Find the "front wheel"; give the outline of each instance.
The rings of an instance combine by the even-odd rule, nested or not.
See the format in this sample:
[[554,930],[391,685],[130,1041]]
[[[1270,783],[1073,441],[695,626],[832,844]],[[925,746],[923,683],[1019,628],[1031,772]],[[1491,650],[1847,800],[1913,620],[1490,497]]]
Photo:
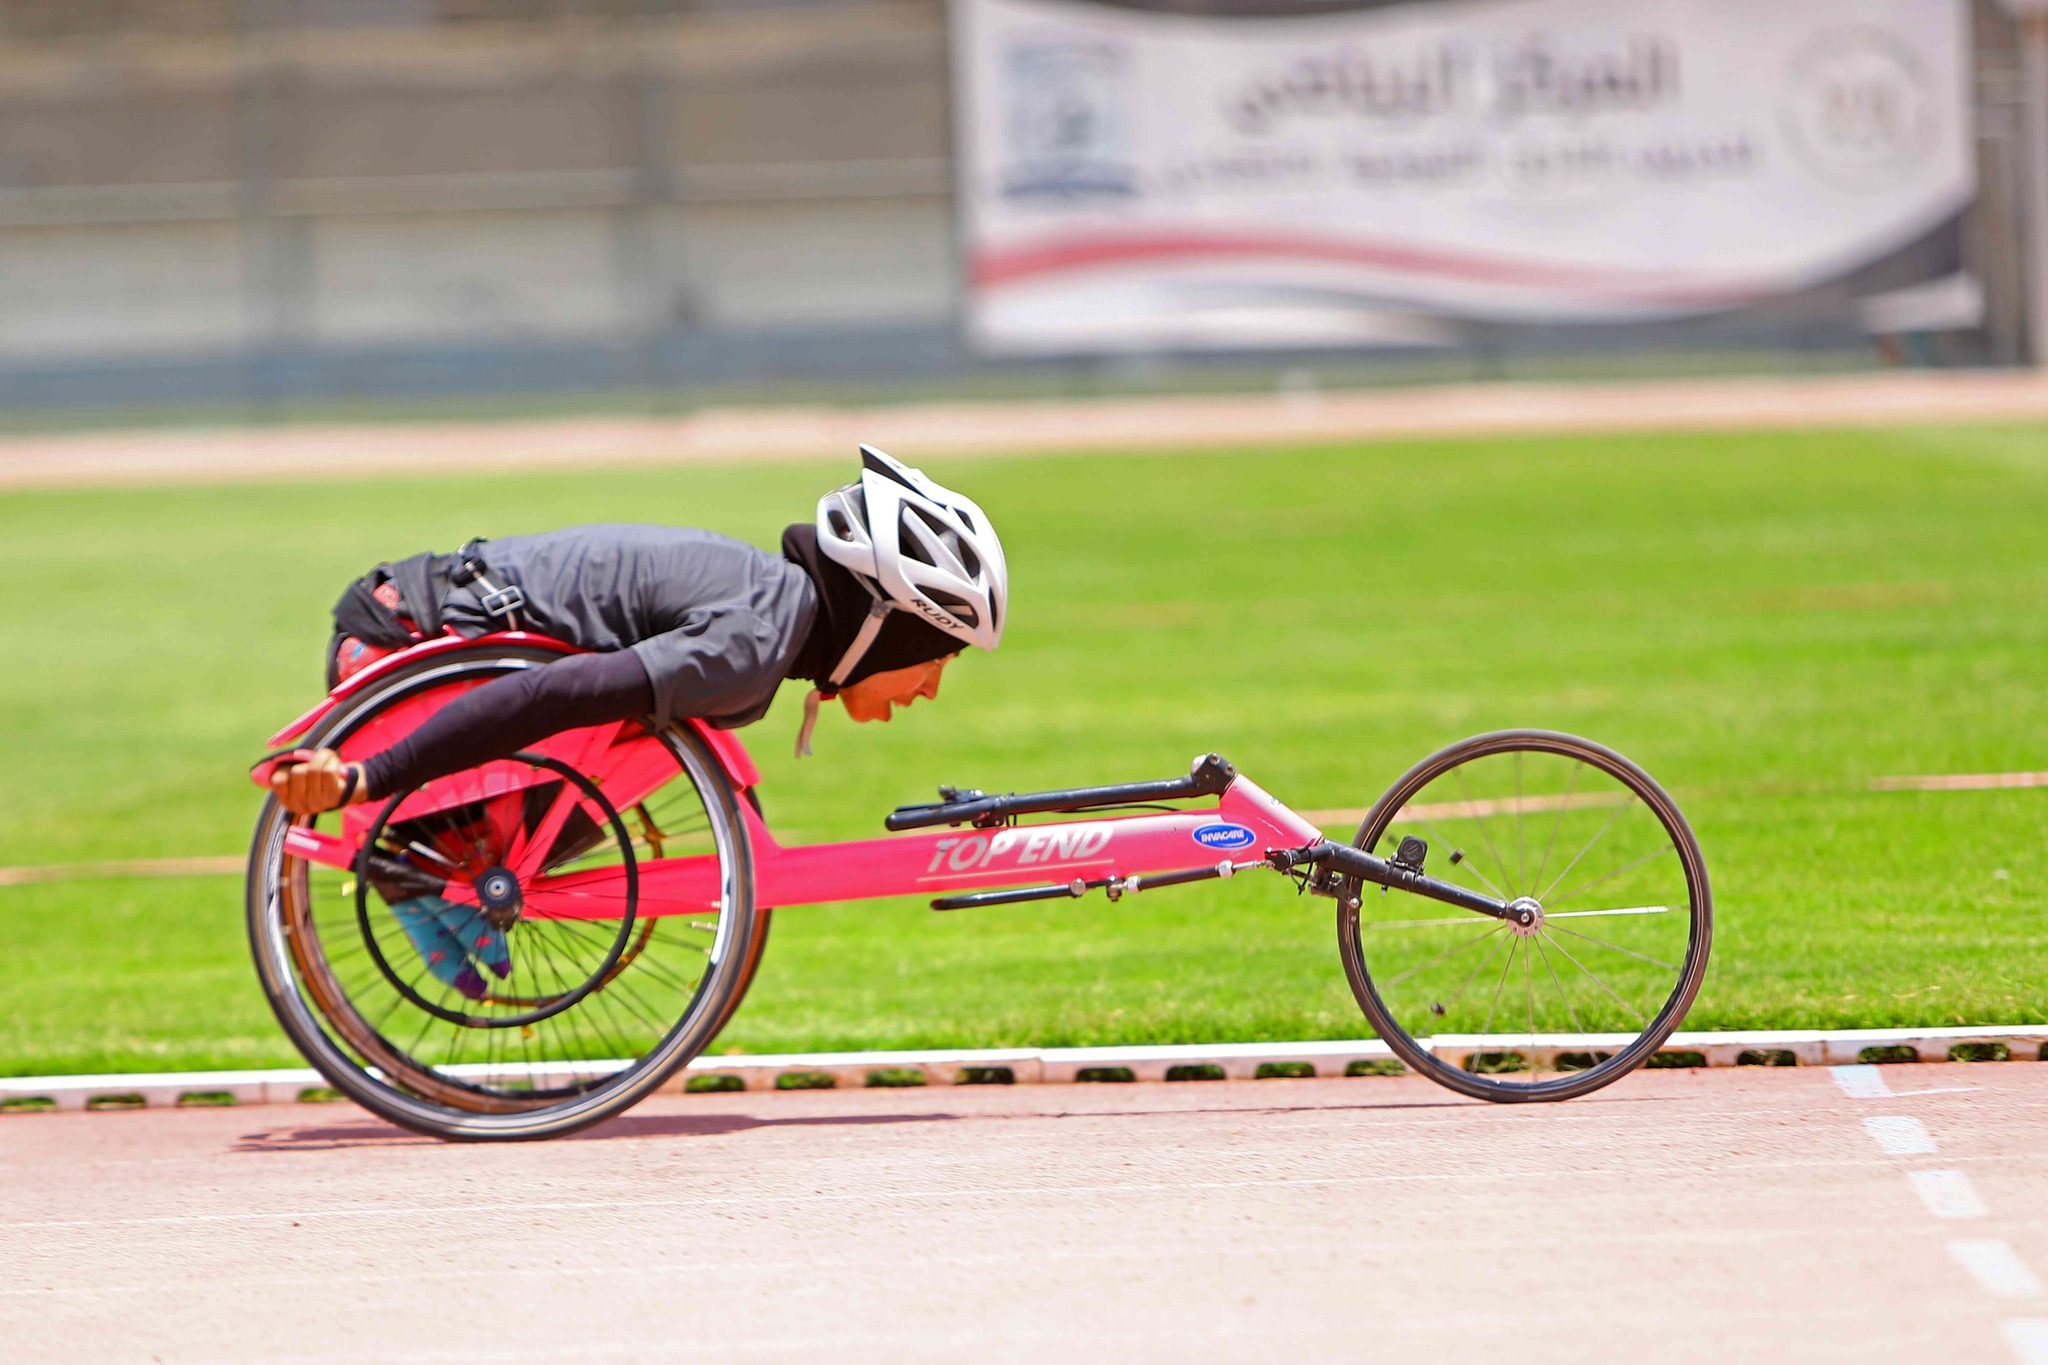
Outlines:
[[1711,895],[1703,857],[1690,828],[1669,795],[1638,766],[1603,745],[1552,731],[1501,731],[1471,738],[1432,754],[1397,781],[1365,816],[1353,846],[1391,858],[1411,835],[1425,844],[1428,874],[1531,911],[1527,925],[1496,919],[1407,893],[1347,881],[1340,890],[1338,928],[1344,967],[1355,997],[1380,1036],[1409,1067],[1461,1093],[1492,1101],[1560,1100],[1597,1090],[1648,1060],[1683,1019],[1705,975],[1712,933]]

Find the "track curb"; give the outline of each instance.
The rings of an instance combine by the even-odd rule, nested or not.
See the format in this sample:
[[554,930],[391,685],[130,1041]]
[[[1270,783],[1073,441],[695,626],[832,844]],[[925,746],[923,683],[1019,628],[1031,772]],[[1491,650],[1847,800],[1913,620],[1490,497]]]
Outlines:
[[[759,1091],[783,1088],[1176,1081],[1397,1074],[1401,1068],[1380,1040],[1073,1048],[883,1051],[698,1057],[663,1089],[667,1093],[713,1088]],[[2048,1060],[2048,1025],[1838,1030],[1772,1030],[1674,1033],[1652,1065],[1725,1067],[1751,1065],[1831,1066],[1875,1062],[1910,1061],[1993,1060],[2001,1047],[2010,1061]],[[323,1078],[310,1068],[0,1078],[0,1113],[294,1103],[331,1099]],[[1431,1051],[1465,1065],[1473,1054],[1515,1052],[1552,1065],[1560,1052],[1597,1052],[1619,1041],[1604,1035],[1547,1035],[1536,1038],[1458,1036],[1430,1040]]]

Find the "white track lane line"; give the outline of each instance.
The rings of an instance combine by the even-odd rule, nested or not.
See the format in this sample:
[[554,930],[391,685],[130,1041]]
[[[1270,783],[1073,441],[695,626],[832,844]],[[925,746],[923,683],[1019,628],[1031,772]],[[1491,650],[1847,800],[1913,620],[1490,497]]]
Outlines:
[[2048,1319],[2038,1318],[2008,1319],[2002,1326],[2002,1333],[2021,1365],[2048,1365]]
[[1906,1116],[1875,1116],[1863,1118],[1862,1124],[1884,1153],[1895,1155],[1931,1154],[1938,1150],[1935,1141],[1918,1118]]
[[[1996,1239],[1958,1239],[1947,1244],[1950,1256],[1992,1297],[2007,1299],[2038,1298],[2045,1292],[2041,1282],[2007,1242]],[[1965,1173],[1959,1170],[1909,1171],[1907,1179],[1933,1216],[1944,1218],[1973,1218],[1986,1216],[1986,1207]],[[1937,1146],[1920,1119],[1903,1116],[1874,1116],[1863,1119],[1865,1129],[1887,1155],[1933,1154]],[[2001,1325],[2002,1333],[2020,1365],[2048,1365],[2048,1318],[2009,1319]],[[1853,1099],[1889,1098],[1895,1094],[1874,1065],[1844,1065],[1830,1068],[1834,1080],[1846,1096]]]
[[1997,1298],[2017,1299],[2041,1297],[2044,1292],[2042,1283],[2006,1241],[1994,1239],[1965,1239],[1948,1242],[1949,1255],[1988,1293]]
[[1830,1068],[1834,1080],[1848,1097],[1860,1099],[1888,1097],[1893,1094],[1876,1065],[1844,1065]]
[[1933,1215],[1944,1218],[1972,1218],[1985,1216],[1986,1208],[1965,1173],[1959,1170],[1924,1170],[1907,1173],[1908,1181]]

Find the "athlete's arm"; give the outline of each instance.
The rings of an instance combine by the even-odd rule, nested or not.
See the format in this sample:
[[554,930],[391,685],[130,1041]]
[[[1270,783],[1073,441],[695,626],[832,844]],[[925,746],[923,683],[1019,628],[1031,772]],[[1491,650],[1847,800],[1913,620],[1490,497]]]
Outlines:
[[[559,731],[649,715],[655,704],[654,689],[637,655],[629,650],[573,656],[495,679],[456,698],[403,738],[359,764],[344,764],[333,750],[318,750],[310,761],[273,773],[272,784],[282,805],[297,813],[310,813],[371,799],[377,799],[509,754]],[[348,790],[348,769],[361,770],[352,792]]]
[[375,799],[506,756],[557,732],[648,715],[655,705],[652,685],[636,653],[623,650],[570,656],[543,666],[509,674],[466,692],[427,718],[419,727],[364,762],[367,794]]

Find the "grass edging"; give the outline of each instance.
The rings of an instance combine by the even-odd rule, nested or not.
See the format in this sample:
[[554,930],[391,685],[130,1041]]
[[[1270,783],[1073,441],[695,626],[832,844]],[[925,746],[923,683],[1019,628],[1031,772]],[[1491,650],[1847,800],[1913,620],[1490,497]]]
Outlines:
[[[933,1085],[1073,1084],[1127,1076],[1131,1082],[1179,1082],[1196,1079],[1268,1080],[1399,1075],[1406,1071],[1383,1041],[1363,1040],[1034,1049],[988,1049],[698,1057],[663,1088],[668,1093]],[[1746,1067],[1954,1061],[1980,1063],[2048,1061],[2048,1025],[1856,1030],[1801,1030],[1675,1033],[1658,1054],[1664,1066]],[[0,1078],[0,1114],[314,1102],[334,1097],[316,1071],[293,1069]],[[1630,1040],[1613,1035],[1445,1036],[1426,1041],[1433,1054],[1472,1070],[1508,1053],[1554,1066],[1619,1048]]]

